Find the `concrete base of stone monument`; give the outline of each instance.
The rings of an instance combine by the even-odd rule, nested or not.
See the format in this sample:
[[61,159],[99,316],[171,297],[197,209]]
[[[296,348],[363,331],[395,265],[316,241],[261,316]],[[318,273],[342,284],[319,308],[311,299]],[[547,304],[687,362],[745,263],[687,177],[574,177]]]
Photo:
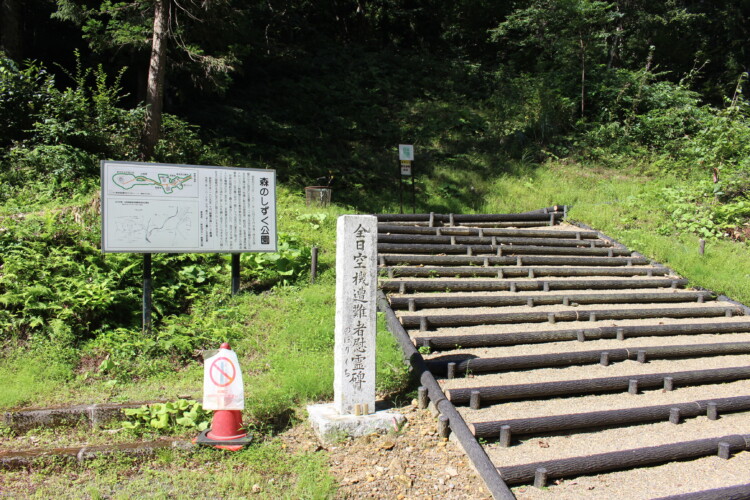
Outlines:
[[405,417],[403,415],[385,410],[379,410],[372,414],[360,416],[350,415],[340,415],[332,403],[311,405],[307,406],[309,421],[319,439],[324,443],[334,443],[350,437],[358,437],[377,433],[382,434],[398,431],[405,421]]

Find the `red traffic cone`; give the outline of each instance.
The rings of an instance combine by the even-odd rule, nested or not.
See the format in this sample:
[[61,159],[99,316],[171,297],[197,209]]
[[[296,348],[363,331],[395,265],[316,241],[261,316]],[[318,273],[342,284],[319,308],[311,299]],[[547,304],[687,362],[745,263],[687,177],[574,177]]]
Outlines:
[[[215,447],[216,448],[237,451],[245,445],[249,444],[253,437],[247,437],[247,433],[242,431],[242,416],[240,410],[214,410],[214,413],[211,427],[202,432],[194,441],[196,443]],[[228,343],[222,343],[221,349],[231,349]]]

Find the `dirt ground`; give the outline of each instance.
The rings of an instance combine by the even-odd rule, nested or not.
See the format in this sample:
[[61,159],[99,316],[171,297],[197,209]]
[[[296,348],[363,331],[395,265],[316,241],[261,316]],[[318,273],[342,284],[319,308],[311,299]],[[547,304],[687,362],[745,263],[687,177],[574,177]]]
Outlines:
[[471,466],[468,459],[457,442],[441,438],[437,435],[436,420],[429,410],[419,410],[414,401],[410,404],[392,409],[406,416],[406,423],[400,432],[383,435],[373,435],[343,441],[334,445],[321,445],[311,428],[306,424],[301,424],[284,433],[281,438],[290,451],[327,451],[332,474],[338,481],[340,486],[336,499],[368,498],[406,500],[411,499],[491,499],[489,492]]

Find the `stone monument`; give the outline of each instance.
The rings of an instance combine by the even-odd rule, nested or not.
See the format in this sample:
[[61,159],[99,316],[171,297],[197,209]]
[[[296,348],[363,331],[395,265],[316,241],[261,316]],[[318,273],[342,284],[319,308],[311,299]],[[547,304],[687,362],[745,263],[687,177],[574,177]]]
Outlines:
[[402,415],[377,411],[375,397],[376,349],[377,232],[377,217],[369,215],[343,215],[337,221],[335,349],[334,358],[334,404],[308,405],[310,420],[318,436],[325,442],[348,436],[355,436],[398,429],[404,419]]

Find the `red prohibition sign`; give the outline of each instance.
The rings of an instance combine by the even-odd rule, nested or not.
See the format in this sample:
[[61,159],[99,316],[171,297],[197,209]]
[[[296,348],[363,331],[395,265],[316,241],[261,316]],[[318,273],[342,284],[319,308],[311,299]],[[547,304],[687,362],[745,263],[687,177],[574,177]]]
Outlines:
[[[212,364],[209,371],[209,375],[211,380],[216,386],[221,387],[225,387],[231,384],[234,380],[236,376],[236,369],[234,365],[230,359],[226,357],[220,357],[215,360]],[[214,371],[218,371],[220,375],[227,379],[226,383],[219,383],[214,377]],[[226,361],[231,369],[231,375],[222,369],[226,366],[220,367],[219,364],[222,361]]]

